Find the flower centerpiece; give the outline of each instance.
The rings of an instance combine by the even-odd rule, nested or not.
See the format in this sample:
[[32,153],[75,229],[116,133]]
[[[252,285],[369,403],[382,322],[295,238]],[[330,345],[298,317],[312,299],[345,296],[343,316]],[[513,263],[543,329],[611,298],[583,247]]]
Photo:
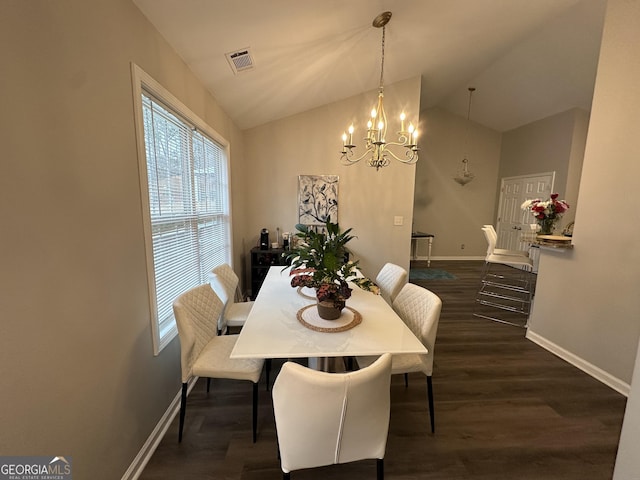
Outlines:
[[566,212],[569,207],[565,200],[557,200],[558,194],[554,193],[550,195],[550,199],[545,201],[538,199],[527,200],[520,206],[524,210],[529,210],[535,218],[540,228],[538,233],[544,235],[549,235],[553,233],[556,223],[562,216]]
[[349,261],[345,245],[354,238],[351,234],[351,228],[341,232],[338,224],[330,222],[330,217],[326,222],[323,232],[317,232],[308,226],[300,224],[296,225],[298,242],[286,256],[291,265],[292,287],[308,287],[316,289],[316,295],[318,302],[318,314],[325,319],[335,319],[339,317],[341,310],[345,307],[346,301],[351,295],[351,290],[349,282],[364,290],[379,294],[379,289],[375,283],[361,274],[357,261]]

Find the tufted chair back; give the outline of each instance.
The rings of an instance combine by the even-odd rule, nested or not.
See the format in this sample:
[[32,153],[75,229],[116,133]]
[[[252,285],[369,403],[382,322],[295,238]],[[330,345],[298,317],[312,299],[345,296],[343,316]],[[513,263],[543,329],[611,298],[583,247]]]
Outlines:
[[433,367],[434,350],[438,325],[442,306],[442,301],[438,296],[429,290],[420,286],[409,283],[405,285],[397,296],[393,304],[393,308],[418,339],[424,344],[428,351],[428,355],[419,355],[424,365],[423,371],[428,376],[432,375]]
[[391,305],[395,298],[407,281],[408,275],[405,269],[395,264],[390,263],[386,263],[379,272],[375,280],[376,284],[380,287],[380,292],[383,298]]
[[173,307],[178,330],[181,349],[181,363],[182,381],[187,382],[192,375],[193,365],[206,345],[217,335],[217,323],[223,308],[223,302],[212,289],[209,284],[203,284],[188,291],[179,296],[174,302]]

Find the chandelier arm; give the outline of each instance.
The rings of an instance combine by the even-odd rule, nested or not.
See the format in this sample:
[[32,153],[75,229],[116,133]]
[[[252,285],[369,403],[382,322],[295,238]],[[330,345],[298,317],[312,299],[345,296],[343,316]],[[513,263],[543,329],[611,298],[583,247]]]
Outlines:
[[398,154],[388,147],[404,146],[396,143],[394,144],[376,145],[375,144],[365,150],[360,156],[353,158],[353,149],[349,149],[342,152],[341,159],[343,163],[348,166],[355,164],[369,155],[372,155],[368,161],[369,166],[374,166],[379,169],[380,167],[389,165],[390,161],[387,157],[390,156],[401,163],[408,164],[414,164],[419,160],[418,147],[405,147],[404,156]]
[[415,146],[411,144],[407,144],[406,141],[402,141],[402,136],[399,140],[399,142],[386,142],[386,144],[385,144],[387,147],[392,146],[397,147],[395,146],[400,146],[409,149],[414,147]]
[[396,160],[406,164],[415,164],[418,160],[418,149],[413,150],[415,149],[405,148],[404,159],[403,156],[399,156],[392,150],[388,148],[384,148],[383,155],[388,155],[392,156]]
[[358,156],[359,157],[352,158],[354,154],[353,150],[349,149],[345,151],[342,151],[341,159],[343,163],[348,166],[354,164],[358,162],[364,158],[374,150],[373,148],[369,148],[364,151],[362,155]]

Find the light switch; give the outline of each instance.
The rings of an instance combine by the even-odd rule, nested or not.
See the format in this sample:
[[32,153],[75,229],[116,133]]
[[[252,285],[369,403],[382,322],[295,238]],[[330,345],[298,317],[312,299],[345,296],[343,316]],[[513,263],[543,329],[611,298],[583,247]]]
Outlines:
[[394,216],[394,226],[402,226],[403,224],[403,216]]

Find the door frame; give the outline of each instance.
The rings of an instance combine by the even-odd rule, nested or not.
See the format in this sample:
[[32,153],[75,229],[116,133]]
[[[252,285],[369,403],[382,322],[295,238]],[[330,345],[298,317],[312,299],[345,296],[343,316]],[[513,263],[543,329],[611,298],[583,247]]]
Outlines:
[[[503,210],[505,207],[505,184],[518,181],[524,182],[528,179],[533,180],[542,177],[549,177],[549,183],[545,190],[545,194],[549,195],[553,191],[556,173],[555,171],[544,172],[514,176],[501,178],[500,189],[500,193],[498,203],[498,212],[496,224],[496,230],[498,233],[498,247],[514,250],[528,250],[529,246],[527,242],[520,241],[521,235],[517,235],[518,242],[513,236],[500,235],[500,232],[504,232],[504,226],[501,224],[507,221],[502,218],[507,214]],[[512,224],[517,223],[509,228],[521,231],[527,230],[530,224],[535,223],[532,216],[527,212],[523,211],[519,218],[519,222],[509,221],[507,223]],[[519,193],[519,204],[530,199],[539,198],[542,192],[536,191],[528,191],[524,188]]]

